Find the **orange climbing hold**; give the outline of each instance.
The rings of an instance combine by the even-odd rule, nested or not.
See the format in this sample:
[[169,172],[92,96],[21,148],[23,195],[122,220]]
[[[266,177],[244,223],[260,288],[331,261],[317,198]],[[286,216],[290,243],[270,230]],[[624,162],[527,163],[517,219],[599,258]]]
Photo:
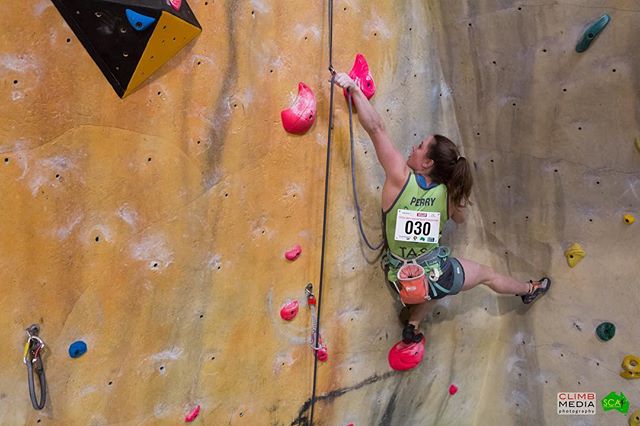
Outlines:
[[625,214],[623,218],[624,222],[628,224],[633,224],[635,221],[635,217],[631,214]]
[[584,258],[586,254],[582,247],[577,243],[575,243],[565,251],[565,256],[567,260],[569,266],[573,268]]

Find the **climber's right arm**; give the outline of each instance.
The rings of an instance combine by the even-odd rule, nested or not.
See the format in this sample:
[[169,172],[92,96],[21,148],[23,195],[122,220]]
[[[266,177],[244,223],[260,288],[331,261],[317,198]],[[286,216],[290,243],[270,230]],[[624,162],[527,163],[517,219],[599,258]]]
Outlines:
[[406,180],[409,170],[405,159],[399,151],[394,145],[386,129],[381,117],[354,81],[346,73],[338,73],[335,78],[336,83],[341,87],[346,88],[351,95],[353,103],[357,111],[359,121],[372,140],[376,153],[377,157],[385,172],[386,178],[394,186],[402,187]]

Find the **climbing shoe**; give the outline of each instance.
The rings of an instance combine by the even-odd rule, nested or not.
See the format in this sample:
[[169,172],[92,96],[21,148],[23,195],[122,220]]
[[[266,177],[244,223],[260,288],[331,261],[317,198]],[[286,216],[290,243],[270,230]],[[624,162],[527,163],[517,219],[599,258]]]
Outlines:
[[422,333],[418,332],[413,324],[407,323],[404,328],[402,334],[402,339],[403,343],[408,344],[417,343],[421,341],[424,337]]
[[529,281],[529,292],[526,294],[521,296],[523,303],[530,304],[549,290],[551,285],[551,281],[548,277],[543,277],[537,282]]

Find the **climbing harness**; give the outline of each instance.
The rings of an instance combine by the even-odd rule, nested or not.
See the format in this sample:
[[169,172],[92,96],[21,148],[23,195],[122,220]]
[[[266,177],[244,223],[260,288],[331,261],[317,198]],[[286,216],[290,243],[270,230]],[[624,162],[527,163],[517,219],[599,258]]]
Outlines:
[[450,254],[450,249],[446,246],[440,246],[429,252],[412,259],[406,259],[398,256],[389,251],[384,254],[383,261],[397,270],[397,281],[393,281],[392,283],[398,292],[403,305],[412,304],[418,304],[431,299],[429,295],[429,288],[434,297],[438,296],[438,290],[443,293],[450,293],[450,290],[444,288],[437,282],[443,274],[443,266],[447,260]]
[[[311,338],[310,345],[317,359],[321,361],[326,361],[328,358],[327,346],[323,343],[321,335],[319,334],[317,318],[316,299],[313,293],[313,286],[310,282],[305,289],[305,293],[307,296],[307,303],[311,312],[311,320],[312,324],[311,331]],[[318,333],[318,338],[316,342],[316,333]]]
[[[40,410],[45,407],[46,397],[46,382],[44,368],[41,356],[41,353],[45,346],[44,342],[38,336],[40,328],[36,323],[26,329],[28,338],[24,348],[23,361],[27,367],[29,392],[31,401],[34,409]],[[35,380],[34,373],[38,378],[40,393],[40,400],[37,399],[35,388]]]

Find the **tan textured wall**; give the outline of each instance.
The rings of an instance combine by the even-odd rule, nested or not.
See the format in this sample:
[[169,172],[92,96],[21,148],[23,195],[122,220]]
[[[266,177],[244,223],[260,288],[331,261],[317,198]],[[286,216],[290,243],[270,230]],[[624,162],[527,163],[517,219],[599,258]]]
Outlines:
[[[177,424],[194,404],[202,405],[199,424],[305,424],[312,389],[313,359],[308,345],[309,315],[304,303],[293,323],[283,323],[277,312],[287,298],[303,299],[306,282],[318,285],[329,95],[326,4],[297,1],[190,1],[204,30],[201,36],[130,97],[120,100],[49,1],[5,4],[0,39],[0,193],[5,201],[0,212],[0,342],[0,424]],[[555,280],[551,294],[528,310],[518,300],[479,289],[440,301],[426,322],[427,344],[424,363],[411,373],[390,372],[386,352],[400,337],[395,304],[374,258],[359,242],[350,190],[347,112],[341,93],[337,92],[329,203],[327,259],[322,306],[322,334],[329,347],[329,362],[320,365],[314,423],[330,425],[515,424],[622,424],[627,420],[618,412],[599,413],[595,418],[558,417],[554,401],[558,391],[624,392],[634,406],[640,405],[638,386],[617,376],[622,356],[639,351],[637,255],[640,228],[622,224],[622,213],[639,214],[640,155],[632,145],[638,134],[638,6],[630,0],[530,4],[498,0],[377,2],[335,1],[333,64],[349,70],[356,52],[366,55],[378,87],[374,102],[403,153],[426,134],[439,131],[459,141],[475,165],[476,185],[468,223],[447,233],[456,254],[484,262],[524,280],[547,273]],[[25,326],[41,322],[50,398],[43,412],[33,412],[28,399],[25,368],[21,361]],[[356,128],[359,186],[367,230],[374,240],[379,234],[379,188],[384,180],[365,132]],[[299,80],[309,84],[318,96],[318,120],[306,136],[288,136],[282,129],[278,113],[289,104]],[[607,11],[613,20],[587,53],[576,55],[574,45],[587,24]],[[568,269],[562,252],[573,241],[581,242],[588,255],[575,269]],[[609,343],[598,342],[592,330],[603,319],[617,323],[618,335]],[[78,338],[88,342],[89,352],[75,361],[67,356],[68,345]],[[291,264],[281,254],[296,243],[303,245],[303,255]],[[453,398],[446,391],[452,382],[461,388]]]

